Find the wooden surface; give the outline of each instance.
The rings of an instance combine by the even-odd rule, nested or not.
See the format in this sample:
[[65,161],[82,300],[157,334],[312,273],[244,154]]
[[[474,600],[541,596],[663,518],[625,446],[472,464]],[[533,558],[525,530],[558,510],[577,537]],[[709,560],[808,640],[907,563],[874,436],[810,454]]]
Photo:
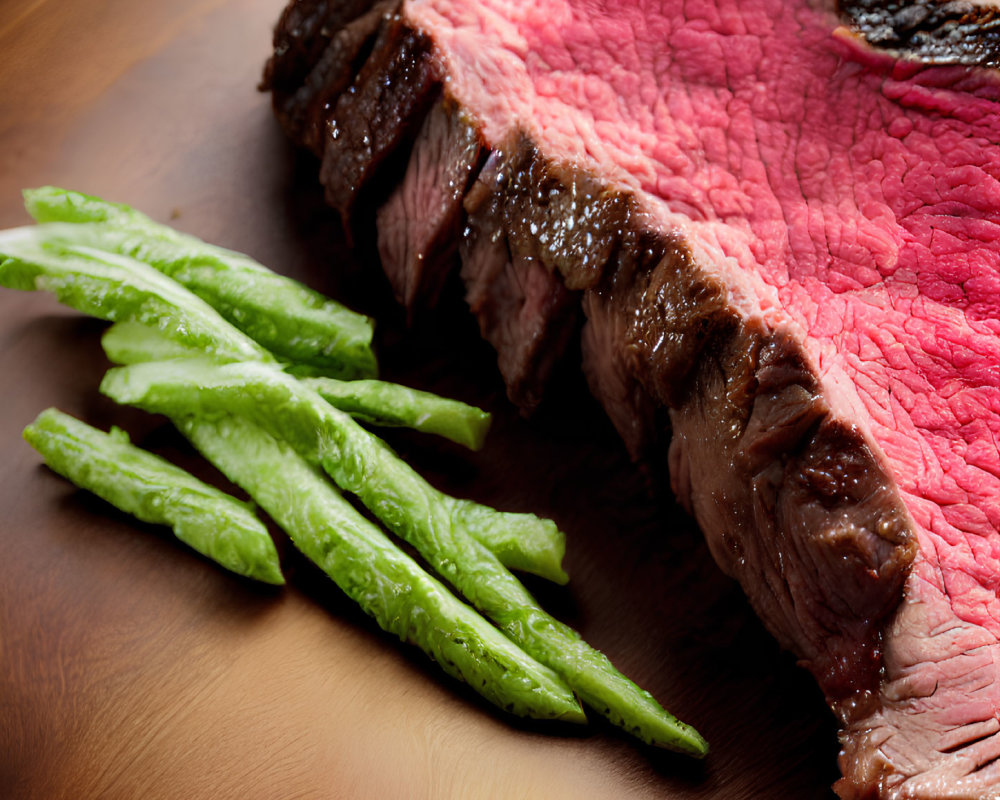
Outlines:
[[0,0],[0,227],[25,223],[19,189],[49,182],[121,200],[205,238],[246,252],[380,317],[379,348],[386,376],[483,404],[498,416],[487,447],[474,457],[412,436],[394,436],[391,442],[435,484],[507,508],[550,514],[569,532],[570,586],[560,589],[531,584],[545,604],[710,739],[714,750],[703,764],[638,746],[599,721],[581,730],[528,724],[505,718],[380,631],[292,552],[283,555],[290,584],[283,591],[260,588],[226,574],[179,545],[164,531],[133,523],[41,467],[19,432],[42,409],[53,404],[103,427],[119,423],[140,442],[218,482],[161,420],[110,404],[96,393],[105,364],[98,342],[101,326],[40,295],[0,291],[0,798],[726,798],[827,798],[835,775],[836,740],[833,722],[811,682],[761,629],[735,586],[717,572],[690,521],[664,499],[654,501],[596,408],[573,385],[536,420],[526,423],[507,408],[490,356],[465,316],[451,313],[408,333],[374,268],[350,264],[316,187],[316,164],[289,151],[256,87],[281,3],[273,1]]

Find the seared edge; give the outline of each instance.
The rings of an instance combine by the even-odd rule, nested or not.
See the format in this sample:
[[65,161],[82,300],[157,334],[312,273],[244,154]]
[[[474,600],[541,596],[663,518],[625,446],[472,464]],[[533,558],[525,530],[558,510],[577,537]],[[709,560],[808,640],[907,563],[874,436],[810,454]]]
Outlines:
[[839,4],[841,13],[850,20],[855,31],[873,47],[887,51],[898,57],[934,64],[956,64],[994,68],[1000,67],[1000,10],[990,4],[965,0],[909,0],[905,2],[887,2],[883,0],[843,0]]

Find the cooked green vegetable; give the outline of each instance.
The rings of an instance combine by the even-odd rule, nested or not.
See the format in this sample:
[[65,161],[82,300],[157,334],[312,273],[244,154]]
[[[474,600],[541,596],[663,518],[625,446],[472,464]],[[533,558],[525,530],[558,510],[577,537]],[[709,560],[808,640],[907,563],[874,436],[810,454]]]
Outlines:
[[[473,449],[479,449],[488,430],[491,418],[488,412],[464,403],[390,382],[375,380],[342,381],[329,378],[301,378],[304,383],[318,392],[331,404],[362,422],[385,427],[407,427],[427,433],[436,434]],[[200,356],[199,352],[164,337],[155,329],[134,322],[120,322],[109,327],[102,336],[102,346],[109,359],[116,364],[130,364],[176,358],[190,358]]]
[[471,535],[500,557],[507,566],[536,574],[562,584],[569,580],[561,565],[565,550],[565,536],[554,523],[531,514],[503,512],[468,501],[450,497],[433,488],[379,439],[368,432],[297,379],[269,366],[249,363],[230,365],[224,370],[206,358],[194,359],[144,363],[107,372],[101,390],[119,402],[138,404],[140,398],[152,398],[169,415],[195,413],[202,402],[208,414],[225,410],[225,398],[230,396],[233,410],[245,413],[274,433],[279,433],[270,417],[281,416],[281,432],[315,465],[321,464],[327,427],[337,431],[338,424],[353,432],[358,440],[379,453],[379,463],[358,461],[352,468],[357,484],[371,483],[373,492],[387,492],[386,502],[373,502],[372,512],[392,528],[392,520],[399,512],[391,496],[393,476],[408,482],[435,507],[447,509],[450,525]]
[[[497,554],[503,564],[511,568],[538,574],[560,583],[566,583],[567,577],[560,565],[565,552],[565,536],[554,523],[531,514],[505,513],[465,500],[450,498],[442,495],[442,502],[450,503],[456,521]],[[387,391],[359,392],[354,400],[344,400],[332,391],[326,401],[339,408],[342,401],[347,407],[342,409],[354,415],[358,406],[366,409],[365,417],[393,418],[399,420],[410,417],[419,425],[420,417],[413,407],[401,410],[393,406],[393,402],[415,400],[428,406],[441,418],[435,426],[440,429],[447,426],[442,411],[455,408],[459,416],[467,416],[473,426],[484,412],[472,407],[430,394],[383,382],[373,382]],[[102,337],[102,345],[110,360],[120,365],[178,358],[197,358],[201,353],[161,336],[157,330],[133,322],[119,322],[109,327]],[[328,379],[302,379],[307,386],[331,386]],[[457,423],[452,432],[456,435],[470,426]]]
[[[429,485],[345,411],[371,424],[408,426],[446,436],[471,447],[479,448],[490,418],[478,409],[381,381],[317,380],[313,376],[370,377],[377,371],[371,348],[372,322],[243,256],[164,227],[128,206],[50,187],[25,192],[25,203],[40,225],[0,233],[0,287],[49,290],[73,308],[115,322],[102,341],[112,360],[133,365],[108,372],[100,388],[113,399],[169,415],[209,458],[253,495],[287,529],[294,542],[387,630],[420,646],[450,674],[465,680],[491,701],[518,714],[583,721],[574,693],[613,722],[648,743],[703,757],[707,743],[695,730],[673,717],[571,629],[545,612],[507,568],[525,569],[559,582],[568,580],[561,564],[566,539],[553,523],[528,514],[509,514],[445,495]],[[230,569],[276,583],[283,582],[272,540],[246,506],[130,444],[122,433],[103,434],[52,409],[25,430],[25,436],[59,472],[143,520],[171,524],[177,536]],[[500,627],[493,628],[403,554],[323,477],[320,468],[417,550],[432,567]]]
[[147,361],[158,361],[175,358],[192,358],[207,355],[201,351],[187,347],[172,339],[165,337],[156,329],[138,322],[122,321],[111,325],[102,333],[101,344],[104,351],[112,363],[125,365]]
[[355,312],[296,281],[272,271],[247,256],[205,242],[158,223],[131,207],[55,187],[43,187],[23,192],[28,212],[39,222],[57,224],[35,226],[38,236],[49,241],[77,244],[133,257],[172,277],[217,309],[225,318],[283,360],[306,368],[310,372],[344,379],[374,377],[378,369],[372,348],[373,320]]
[[284,584],[275,546],[265,527],[247,505],[195,478],[185,471],[155,455],[131,444],[123,431],[117,429],[104,433],[56,409],[48,409],[24,430],[24,438],[38,451],[53,470],[76,484],[142,521],[170,526],[179,540],[233,572],[272,584]]
[[26,190],[22,192],[27,211],[37,222],[68,222],[72,223],[107,222],[123,227],[141,227],[156,224],[147,216],[125,204],[112,202],[93,196],[52,186],[45,186]]
[[133,321],[154,327],[165,336],[186,347],[202,351],[221,360],[254,360],[275,364],[274,357],[254,341],[228,323],[214,309],[182,286],[143,263],[130,258],[82,247],[43,247],[34,233],[34,226],[0,231],[0,286],[21,290],[43,290],[53,292],[59,301],[86,314],[110,321]]
[[555,673],[535,661],[441,585],[339,494],[326,477],[287,445],[244,418],[226,415],[211,420],[193,417],[174,420],[198,449],[235,483],[243,487],[289,535],[294,544],[386,630],[420,647],[450,675],[463,680],[498,707],[522,716],[582,722],[586,719],[571,691]]
[[356,495],[390,529],[414,546],[432,567],[529,654],[557,672],[585,702],[612,721],[648,743],[701,757],[707,752],[707,743],[695,730],[669,714],[650,695],[618,672],[603,654],[586,644],[574,630],[547,614],[490,550],[457,523],[452,502],[429,486],[378,439],[289,376],[265,365],[174,361],[111,369],[100,389],[115,400],[170,415],[186,413],[216,415],[227,409],[240,412],[282,437],[312,461],[318,461],[342,489]]
[[474,450],[480,449],[492,419],[487,412],[461,402],[386,381],[372,380],[343,381],[326,378],[303,378],[303,382],[336,407],[363,422],[386,427],[404,427],[439,435]]
[[486,547],[508,568],[537,575],[564,586],[570,579],[562,567],[566,546],[565,535],[552,520],[541,518],[531,513],[501,512],[493,508],[469,500],[438,493],[437,497],[444,508],[448,509],[452,526],[470,535]]

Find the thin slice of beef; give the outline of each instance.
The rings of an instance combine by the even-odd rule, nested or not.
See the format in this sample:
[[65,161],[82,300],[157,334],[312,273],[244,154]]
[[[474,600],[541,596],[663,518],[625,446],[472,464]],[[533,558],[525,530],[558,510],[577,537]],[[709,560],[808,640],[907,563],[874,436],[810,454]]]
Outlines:
[[370,54],[375,37],[382,27],[389,24],[399,4],[396,0],[379,2],[356,18],[335,29],[329,37],[329,42],[298,88],[285,94],[274,92],[275,110],[285,132],[295,143],[307,148],[322,159],[326,139],[326,128],[328,117],[341,95],[350,88],[355,74]]
[[476,127],[451,100],[442,99],[428,114],[417,136],[402,180],[378,211],[376,216],[378,249],[383,268],[393,287],[397,300],[409,310],[411,319],[418,308],[434,308],[448,275],[458,264],[458,246],[464,221],[463,199],[482,162],[484,149]]
[[[524,235],[533,227],[540,232],[540,222],[526,216],[533,200],[524,198],[527,182],[529,198],[538,193],[548,197],[547,191],[530,180],[524,182],[526,165],[535,159],[534,149],[517,136],[492,153],[463,202],[468,217],[461,246],[461,275],[466,288],[466,299],[479,324],[481,333],[497,351],[499,368],[507,385],[509,398],[528,414],[540,403],[547,383],[576,329],[580,301],[541,255],[536,235]],[[544,208],[532,216],[544,216]]]
[[275,108],[280,118],[287,99],[299,91],[310,72],[315,66],[333,37],[339,34],[345,26],[371,8],[374,0],[297,0],[286,7],[274,30],[273,42],[274,52],[265,67],[261,88],[272,92]]
[[[672,488],[700,523],[715,559],[741,586],[769,629],[814,674],[843,725],[840,794],[846,798],[1000,798],[1000,137],[1000,81],[990,67],[992,17],[976,3],[852,3],[842,17],[833,2],[754,0],[644,3],[579,0],[405,0],[325,118],[322,177],[329,198],[351,225],[407,213],[391,191],[417,196],[419,175],[467,175],[459,249],[467,298],[497,356],[512,398],[530,408],[539,402],[556,361],[578,351],[567,345],[578,333],[589,384],[636,455],[667,446]],[[490,154],[478,174],[461,150],[421,143],[440,97],[474,124]],[[427,228],[398,221],[401,253],[425,253]],[[402,257],[396,286],[420,285],[420,258]],[[316,64],[331,34],[315,47],[278,31]],[[458,196],[444,191],[436,197],[454,211]],[[427,170],[427,152],[440,152],[441,165]],[[290,72],[307,79],[297,54]]]
[[636,356],[628,347],[628,320],[613,304],[589,291],[583,295],[582,306],[586,321],[581,332],[582,367],[591,393],[599,400],[622,439],[632,458],[638,462],[649,460],[663,443],[657,411],[658,406],[638,378],[639,366],[635,361]]
[[430,38],[406,25],[398,14],[393,14],[384,20],[376,37],[371,54],[361,67],[357,77],[348,89],[340,93],[325,122],[326,136],[320,173],[328,203],[339,211],[348,235],[357,230],[353,213],[366,188],[380,184],[376,179],[385,163],[401,148],[407,148],[438,91],[429,57]]

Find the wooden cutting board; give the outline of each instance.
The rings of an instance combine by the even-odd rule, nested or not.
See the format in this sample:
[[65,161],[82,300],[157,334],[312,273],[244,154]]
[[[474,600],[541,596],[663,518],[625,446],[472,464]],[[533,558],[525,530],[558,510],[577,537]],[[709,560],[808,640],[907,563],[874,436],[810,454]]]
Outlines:
[[709,739],[713,750],[703,763],[639,746],[598,720],[583,728],[531,724],[506,718],[383,633],[292,551],[285,547],[286,589],[260,588],[222,572],[153,527],[136,524],[44,469],[19,434],[41,409],[54,405],[102,427],[120,424],[141,444],[219,482],[161,419],[114,406],[96,392],[106,362],[98,344],[103,325],[60,307],[49,296],[0,291],[0,797],[9,798],[601,798],[829,798],[837,750],[834,724],[812,682],[760,627],[736,586],[717,571],[692,523],[644,471],[632,466],[600,412],[571,379],[533,421],[521,420],[506,403],[491,354],[457,304],[407,330],[375,265],[353,263],[317,188],[315,163],[290,151],[256,86],[281,4],[275,0],[74,0],[0,0],[0,227],[24,224],[20,188],[49,183],[121,200],[206,239],[243,251],[379,317],[379,350],[385,377],[476,402],[497,417],[485,450],[474,455],[411,435],[394,435],[390,442],[436,485],[502,507],[552,516],[569,535],[569,587],[530,586],[545,604]]

